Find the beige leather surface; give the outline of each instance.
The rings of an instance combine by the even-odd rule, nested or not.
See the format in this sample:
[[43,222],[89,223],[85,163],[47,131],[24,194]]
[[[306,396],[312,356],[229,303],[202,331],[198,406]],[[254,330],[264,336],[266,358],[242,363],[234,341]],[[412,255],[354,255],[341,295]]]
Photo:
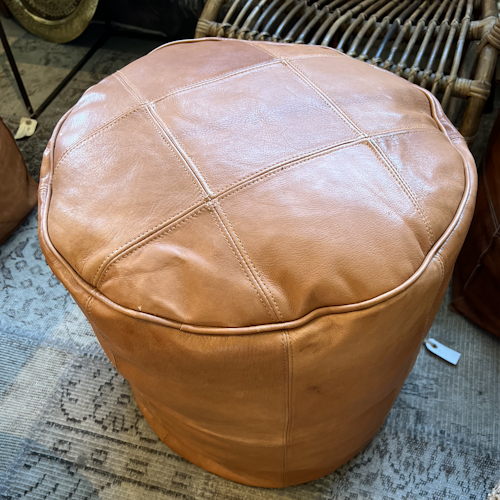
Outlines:
[[85,313],[108,356],[131,385],[144,414],[163,442],[192,462],[232,480],[259,486],[280,487],[312,480],[336,469],[366,445],[382,424],[412,365],[441,301],[472,216],[476,186],[475,165],[465,144],[430,93],[393,75],[326,48],[210,38],[176,43],[159,48],[91,88],[59,123],[45,153],[40,186],[40,240],[49,264]]

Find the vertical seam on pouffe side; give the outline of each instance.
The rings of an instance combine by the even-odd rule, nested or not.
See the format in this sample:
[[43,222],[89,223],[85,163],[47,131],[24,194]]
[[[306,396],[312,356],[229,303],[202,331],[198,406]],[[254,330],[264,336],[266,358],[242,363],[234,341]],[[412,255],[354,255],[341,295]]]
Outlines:
[[439,253],[435,255],[440,267],[440,280],[435,293],[428,312],[426,318],[424,325],[423,333],[421,336],[421,343],[430,329],[429,321],[432,310],[434,308],[434,304],[438,295],[443,282],[444,276],[444,266],[441,255]]
[[[288,408],[289,406],[288,415],[288,423],[286,448],[285,452],[287,460],[287,468],[288,466],[288,461],[289,445],[292,441],[292,437],[291,433],[293,422],[293,393],[294,389],[293,387],[294,369],[293,354],[292,341],[290,333],[287,329],[285,332],[288,342]],[[284,486],[286,486],[286,475],[287,471],[285,469],[284,473],[285,477],[284,478]]]
[[288,333],[285,329],[281,335],[281,339],[283,347],[284,380],[284,404],[285,402],[284,417],[285,415],[283,430],[283,443],[282,460],[283,464],[282,471],[282,486],[285,487],[286,485],[287,457],[289,432],[289,428],[291,420],[290,409],[290,365],[289,358],[290,360],[289,349]]
[[85,308],[88,314],[90,322],[96,336],[101,343],[105,345],[107,349],[109,349],[112,358],[111,362],[119,373],[120,371],[118,363],[118,359],[113,350],[110,344],[104,337],[100,331],[97,327],[95,320],[91,312],[91,308],[92,304],[95,299],[95,297],[90,294],[88,299],[86,302]]

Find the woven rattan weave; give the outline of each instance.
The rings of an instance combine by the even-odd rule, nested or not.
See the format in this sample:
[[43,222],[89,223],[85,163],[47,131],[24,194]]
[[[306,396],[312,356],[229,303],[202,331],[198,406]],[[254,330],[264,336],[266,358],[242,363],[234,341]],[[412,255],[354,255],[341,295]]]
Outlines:
[[307,0],[208,0],[198,23],[196,37],[219,37],[331,46],[351,56],[386,69],[429,90],[439,98],[446,113],[457,126],[470,145],[474,140],[485,103],[488,98],[500,43],[500,28],[497,5],[494,0],[391,0],[318,0],[314,2]]

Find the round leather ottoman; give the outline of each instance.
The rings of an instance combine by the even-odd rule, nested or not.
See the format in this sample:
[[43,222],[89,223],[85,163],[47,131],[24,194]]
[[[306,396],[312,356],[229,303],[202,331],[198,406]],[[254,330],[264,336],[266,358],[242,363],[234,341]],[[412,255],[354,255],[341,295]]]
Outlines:
[[400,78],[328,48],[236,40],[204,39],[162,46],[91,88],[59,123],[45,153],[40,186],[39,235],[47,261],[81,307],[113,365],[129,381],[142,412],[156,433],[169,447],[197,465],[232,480],[251,485],[279,487],[305,482],[332,472],[360,451],[380,428],[414,362],[443,297],[472,216],[476,185],[475,167],[467,146],[429,93]]

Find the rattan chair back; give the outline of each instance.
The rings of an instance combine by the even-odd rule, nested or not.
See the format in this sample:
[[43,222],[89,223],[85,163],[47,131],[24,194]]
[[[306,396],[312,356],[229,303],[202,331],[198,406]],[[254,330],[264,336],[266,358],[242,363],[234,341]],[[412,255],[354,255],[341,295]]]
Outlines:
[[500,26],[496,1],[492,0],[362,0],[208,0],[197,26],[196,37],[218,37],[330,46],[362,61],[379,66],[429,90],[440,100],[445,111],[460,130],[470,146],[474,140],[485,103],[488,98],[500,43]]

